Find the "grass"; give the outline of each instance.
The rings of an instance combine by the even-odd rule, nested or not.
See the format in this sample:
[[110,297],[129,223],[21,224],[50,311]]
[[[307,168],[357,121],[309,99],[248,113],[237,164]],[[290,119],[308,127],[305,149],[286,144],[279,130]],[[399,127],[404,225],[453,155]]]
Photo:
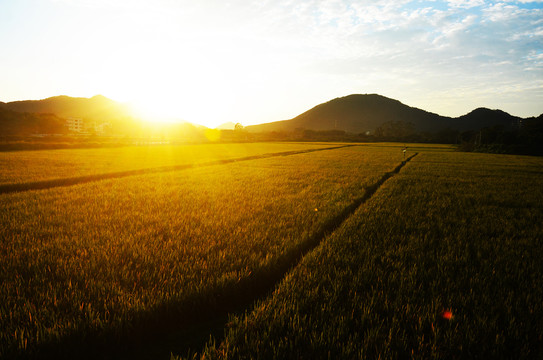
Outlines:
[[[378,144],[292,154],[296,151],[323,148],[322,144],[298,144],[249,144],[27,152],[6,154],[0,175],[10,184],[71,176],[95,174],[195,163],[290,151],[290,156],[277,156],[182,170],[130,176],[46,189],[0,194],[0,358],[47,357],[63,358],[130,357],[133,343],[157,342],[170,335],[180,344],[196,329],[204,333],[214,325],[214,318],[247,306],[247,302],[262,297],[244,313],[231,316],[223,337],[210,342],[199,357],[214,358],[543,358],[543,242],[543,162],[542,158],[452,152],[450,147],[408,145],[408,156],[416,150],[420,153],[402,166],[402,144]],[[165,344],[161,354],[185,354]]]
[[252,358],[256,359],[291,358],[543,358],[543,242],[543,160],[539,158],[473,154],[428,152],[421,154],[405,166],[400,173],[384,183],[372,197],[312,252],[277,286],[272,294],[243,315],[232,317],[222,343],[209,343],[203,358]]
[[189,145],[148,146],[88,149],[70,149],[11,152],[0,152],[0,185],[15,184],[109,173],[161,167],[196,164],[205,162],[238,158],[250,156],[289,151],[297,151],[338,146],[333,144],[268,143],[243,143],[241,144],[211,144]]
[[127,337],[132,340],[169,326],[180,327],[191,314],[221,307],[224,297],[234,301],[286,262],[309,240],[356,199],[364,195],[366,188],[400,163],[401,153],[396,149],[374,149],[367,147],[351,147],[326,151],[247,161],[225,165],[109,180],[58,188],[1,195],[0,212],[0,330],[0,356],[40,356],[52,349],[83,348],[83,353],[96,339],[114,342]]

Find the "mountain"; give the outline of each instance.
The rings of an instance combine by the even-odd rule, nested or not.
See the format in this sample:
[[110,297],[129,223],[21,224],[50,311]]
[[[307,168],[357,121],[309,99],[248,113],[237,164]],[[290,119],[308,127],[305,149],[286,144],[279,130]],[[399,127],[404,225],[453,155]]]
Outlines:
[[[0,134],[17,134],[22,135],[32,133],[38,133],[45,129],[47,134],[52,132],[51,127],[46,123],[51,119],[55,124],[54,128],[59,130],[54,133],[61,133],[68,131],[66,127],[62,132],[56,124],[60,122],[66,126],[67,119],[72,118],[81,119],[85,127],[91,131],[102,132],[106,129],[109,134],[138,136],[142,133],[141,124],[128,107],[101,95],[97,95],[91,98],[71,97],[62,95],[39,100],[29,100],[0,103],[0,109],[5,110],[0,115],[0,121],[2,125],[0,129]],[[5,113],[9,110],[13,113]],[[27,114],[23,116],[19,114]]]
[[512,116],[500,110],[492,110],[481,108],[477,109],[466,115],[456,118],[447,117],[405,105],[399,101],[375,94],[354,94],[332,100],[314,107],[290,120],[279,121],[245,127],[249,132],[293,131],[300,128],[312,130],[342,130],[352,133],[362,133],[369,132],[374,133],[377,128],[388,122],[401,122],[412,123],[415,132],[436,132],[450,128],[462,131],[473,130],[495,125],[511,126],[517,123],[520,118]]
[[155,124],[151,122],[146,122],[134,115],[129,107],[100,95],[91,98],[56,96],[41,100],[31,100],[8,102],[9,103],[0,102],[0,135],[11,135],[25,136],[33,134],[69,134],[75,132],[69,123],[75,121],[82,124],[84,134],[120,135],[139,138],[154,137],[164,138],[169,136],[178,139],[193,139],[203,138],[206,127],[186,122]]
[[[316,106],[292,119],[245,127],[250,132],[266,132],[281,131],[290,132],[301,129],[308,130],[340,130],[356,134],[380,131],[385,135],[396,129],[407,123],[406,132],[428,132],[435,133],[443,130],[452,129],[462,131],[473,130],[500,125],[506,130],[519,126],[520,122],[525,120],[502,111],[479,108],[465,115],[455,118],[447,117],[405,105],[399,101],[375,94],[355,94],[337,98]],[[98,94],[91,98],[60,96],[39,100],[31,100],[0,103],[0,134],[52,132],[54,128],[60,131],[59,124],[66,123],[67,118],[81,118],[89,129],[107,123],[108,133],[136,136],[146,136],[148,126],[141,123],[132,113],[128,107]],[[226,122],[217,129],[233,129],[235,124]]]
[[62,133],[66,132],[65,121],[54,114],[48,113],[41,114],[24,112],[18,112],[7,109],[3,106],[5,104],[0,102],[0,135],[22,135],[34,133]]
[[314,130],[342,130],[353,133],[373,132],[378,127],[388,121],[404,121],[414,123],[416,131],[435,131],[447,126],[449,118],[405,105],[399,101],[375,94],[354,94],[348,96],[337,98],[322,104],[318,105],[290,120],[281,121],[251,126],[247,127],[248,131],[258,132],[263,131],[291,131],[297,128],[302,128]]
[[82,118],[85,120],[94,120],[109,121],[125,117],[128,117],[132,115],[129,109],[125,106],[101,95],[97,95],[91,98],[71,97],[62,95],[48,98],[41,100],[31,100],[17,101],[0,104],[5,109],[20,112],[36,113],[41,114],[45,113],[54,114],[62,118],[73,117]]
[[522,118],[511,115],[501,110],[493,110],[485,108],[478,108],[467,114],[454,119],[454,126],[459,129],[464,130],[476,130],[487,127],[498,126],[502,126],[506,128],[519,125]]

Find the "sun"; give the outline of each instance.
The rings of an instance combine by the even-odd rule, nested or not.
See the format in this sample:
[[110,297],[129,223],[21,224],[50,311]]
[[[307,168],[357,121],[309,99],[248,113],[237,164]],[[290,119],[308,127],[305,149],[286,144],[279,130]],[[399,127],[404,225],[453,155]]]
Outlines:
[[255,50],[254,46],[265,46],[251,40],[251,32],[245,29],[226,32],[202,25],[208,22],[205,13],[195,12],[194,16],[174,21],[166,21],[170,15],[188,16],[184,8],[164,4],[155,6],[129,6],[127,1],[126,10],[115,22],[109,22],[102,27],[89,29],[89,40],[97,51],[89,52],[85,58],[87,65],[76,86],[85,89],[87,93],[99,93],[121,102],[130,104],[136,116],[155,123],[189,122],[213,128],[227,122],[244,123],[260,106],[253,101],[262,89],[271,90],[269,82],[274,73],[276,65],[271,59]]
[[[186,92],[181,89],[170,89],[166,88],[164,91],[156,94],[145,94],[141,95],[137,98],[132,98],[128,103],[136,117],[155,123],[169,123],[188,122],[205,126],[209,128],[214,128],[230,120],[231,116],[233,104],[226,95],[216,96],[204,92],[191,94]],[[166,84],[161,86],[164,90]]]
[[173,123],[186,121],[190,122],[190,119],[185,119],[181,117],[179,110],[174,107],[172,103],[164,99],[155,99],[147,97],[135,100],[130,100],[128,103],[133,112],[136,117],[148,122],[157,123]]
[[[134,60],[119,63],[112,67],[108,76],[102,76],[100,86],[109,88],[108,94],[114,99],[121,99],[133,109],[135,115],[149,121],[159,123],[188,122],[212,128],[229,121],[235,122],[240,102],[239,95],[244,86],[224,70],[224,67],[219,67],[210,60],[201,59],[201,54],[193,57],[187,56],[183,57],[183,48],[174,53],[172,49],[168,55],[160,55],[168,58],[164,60],[157,60],[157,54],[150,52]],[[232,71],[241,71],[231,66]],[[149,64],[153,64],[152,69],[148,69]],[[104,78],[109,79],[105,83]]]

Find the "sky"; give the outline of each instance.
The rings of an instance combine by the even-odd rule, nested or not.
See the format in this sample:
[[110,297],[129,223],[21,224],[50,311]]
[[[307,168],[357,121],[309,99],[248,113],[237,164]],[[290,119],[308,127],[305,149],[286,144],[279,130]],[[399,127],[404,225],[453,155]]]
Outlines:
[[0,0],[0,101],[40,99],[58,95],[89,97],[100,94],[117,101],[132,104],[143,115],[159,120],[179,119],[213,127],[226,122],[248,125],[292,118],[320,103],[351,94],[375,93],[399,100],[405,104],[447,116],[460,116],[478,107],[500,109],[521,117],[537,116],[543,113],[543,1],[425,0],[415,1],[341,0]]

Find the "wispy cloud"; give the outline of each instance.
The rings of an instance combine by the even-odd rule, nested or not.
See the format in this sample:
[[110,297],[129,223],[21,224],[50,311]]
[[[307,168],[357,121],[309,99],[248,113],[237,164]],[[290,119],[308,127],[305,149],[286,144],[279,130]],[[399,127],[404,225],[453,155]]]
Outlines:
[[[477,98],[479,94],[489,101],[488,106],[499,107],[499,102],[507,96],[505,90],[521,88],[528,92],[537,87],[534,79],[543,75],[537,59],[532,54],[542,52],[542,23],[543,13],[541,8],[524,8],[520,2],[502,3],[457,0],[444,2],[420,2],[416,1],[351,3],[336,1],[332,3],[307,2],[305,7],[298,5],[295,19],[290,19],[311,28],[315,40],[303,43],[311,45],[310,56],[303,59],[309,63],[308,69],[336,77],[338,82],[353,83],[353,78],[358,79],[361,90],[387,87],[394,95],[405,99],[405,93],[414,104],[436,88],[438,83],[444,92],[455,92],[467,98]],[[505,91],[491,91],[502,95],[492,100],[480,89],[501,87]],[[468,110],[465,106],[457,106],[456,110],[447,106],[450,115],[457,115]],[[509,111],[519,113],[524,104]],[[407,89],[403,84],[413,86],[419,90]],[[512,82],[519,83],[518,87],[508,86]],[[378,82],[389,81],[388,87]],[[531,111],[535,111],[536,106],[531,106]],[[394,73],[394,81],[389,75]],[[300,29],[301,34],[308,33]]]
[[447,2],[449,6],[453,7],[454,8],[463,8],[467,9],[475,7],[484,5],[486,1],[482,0],[448,0]]
[[[0,23],[0,38],[12,58],[0,57],[0,80],[4,84],[24,83],[27,74],[34,74],[36,80],[46,69],[24,59],[30,56],[29,47],[41,51],[41,61],[55,77],[57,86],[69,88],[84,84],[94,89],[109,81],[112,88],[137,77],[151,89],[163,88],[186,100],[182,105],[198,104],[197,97],[208,91],[222,96],[224,112],[237,113],[235,121],[251,122],[270,121],[292,117],[321,101],[355,92],[376,92],[446,115],[458,115],[470,111],[472,105],[498,108],[507,103],[509,112],[526,116],[543,112],[541,84],[543,77],[543,1],[423,0],[260,0],[200,1],[178,0],[116,0],[52,0],[46,1],[24,0],[30,4],[40,4],[33,13],[17,7],[9,22]],[[19,75],[8,74],[4,68],[20,67]],[[10,33],[27,46],[21,49]],[[128,90],[144,92],[145,88],[133,86]],[[8,23],[19,25],[16,32]],[[119,85],[115,94],[126,88]],[[40,33],[39,42],[33,34]]]

